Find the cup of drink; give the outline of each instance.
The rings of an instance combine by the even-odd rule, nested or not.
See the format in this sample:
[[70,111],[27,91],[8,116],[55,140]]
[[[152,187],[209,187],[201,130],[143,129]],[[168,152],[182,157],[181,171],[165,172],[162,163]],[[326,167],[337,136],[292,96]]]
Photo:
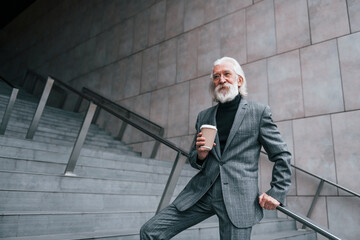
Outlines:
[[217,130],[216,126],[210,125],[205,124],[200,127],[200,129],[202,133],[202,137],[206,138],[205,139],[205,145],[201,146],[202,147],[206,148],[210,150],[212,149],[215,138],[217,131]]

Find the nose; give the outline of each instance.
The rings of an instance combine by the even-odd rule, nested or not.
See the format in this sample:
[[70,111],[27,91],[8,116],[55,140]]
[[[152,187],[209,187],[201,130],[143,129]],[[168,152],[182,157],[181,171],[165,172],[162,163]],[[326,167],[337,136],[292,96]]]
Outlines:
[[226,81],[226,80],[223,74],[221,74],[220,77],[219,82],[220,84],[224,84]]

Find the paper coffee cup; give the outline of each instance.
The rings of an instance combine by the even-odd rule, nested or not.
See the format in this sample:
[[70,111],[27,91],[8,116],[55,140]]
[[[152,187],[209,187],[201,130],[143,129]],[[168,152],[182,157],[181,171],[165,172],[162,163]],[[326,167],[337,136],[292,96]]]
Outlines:
[[211,150],[212,149],[215,138],[217,131],[217,130],[216,126],[210,125],[202,125],[200,128],[200,129],[202,133],[202,137],[206,138],[205,139],[205,145],[200,147],[203,147]]

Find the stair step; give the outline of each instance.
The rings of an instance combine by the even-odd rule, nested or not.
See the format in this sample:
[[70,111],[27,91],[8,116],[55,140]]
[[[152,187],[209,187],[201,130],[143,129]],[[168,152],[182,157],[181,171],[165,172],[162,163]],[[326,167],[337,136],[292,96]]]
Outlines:
[[[54,130],[49,131],[41,126],[39,126],[35,133],[35,137],[43,138],[47,138],[57,140],[62,140],[71,142],[76,140],[77,136],[78,136],[78,132],[80,129],[77,130],[72,132],[66,129],[60,130],[52,129]],[[93,142],[100,142],[103,144],[112,145],[116,146],[117,145],[117,141],[113,139],[110,139],[102,138],[102,136],[98,136],[94,134],[91,134],[86,136],[86,141]],[[6,132],[5,136],[22,137],[26,138],[25,137],[27,133],[28,129],[28,127],[24,128],[15,128],[11,126],[9,126],[6,131]],[[123,144],[119,144],[119,146],[124,146]]]
[[81,240],[90,239],[94,240],[96,239],[127,240],[139,240],[139,230],[137,229],[127,229],[125,230],[102,231],[90,232],[84,232],[65,234],[58,234],[48,235],[36,236],[16,237],[0,238],[0,240],[4,239],[11,240]]
[[[99,239],[110,235],[100,236],[98,230],[103,230],[113,231],[113,229],[123,229],[123,231],[112,232],[112,236],[122,237],[127,228],[133,228],[131,235],[137,235],[136,230],[148,219],[153,216],[154,212],[148,211],[139,211],[135,212],[123,211],[101,211],[97,212],[27,212],[19,213],[15,212],[1,213],[3,219],[6,217],[9,223],[12,217],[13,222],[6,224],[7,231],[0,233],[2,237],[14,237],[9,230],[15,228],[20,230],[22,236],[33,235],[32,227],[36,224],[43,226],[36,234],[40,235],[60,233],[72,231],[96,231],[92,234],[98,234]],[[252,240],[273,239],[286,239],[311,240],[316,239],[316,234],[310,230],[298,231],[290,228],[289,230],[278,229],[279,224],[272,226],[274,231],[263,234],[256,234],[256,230],[261,228],[264,223],[261,222],[253,227]],[[216,217],[213,217],[193,227],[192,227],[176,236],[172,239],[218,239],[218,225]],[[88,233],[85,237],[83,233],[81,238],[68,238],[71,239],[87,239],[91,233]],[[29,239],[39,239],[46,236],[37,236]],[[75,229],[71,225],[77,223]],[[51,225],[47,224],[49,221],[54,224]],[[5,226],[0,225],[0,229]],[[21,238],[12,238],[16,240]],[[106,221],[106,225],[102,224]],[[62,235],[64,238],[66,235]],[[52,237],[47,239],[53,239]]]
[[[130,176],[137,172],[140,174],[146,174],[149,178],[146,180],[151,180],[150,174],[168,175],[170,173],[171,167],[167,162],[162,163],[157,161],[150,161],[147,165],[137,161],[138,157],[129,156],[121,156],[116,160],[110,159],[108,160],[104,159],[100,161],[95,157],[84,156],[80,155],[74,172],[83,175],[96,176],[97,173],[109,177],[118,178],[125,171],[131,171],[126,175]],[[5,155],[12,155],[12,152],[1,152],[0,160],[2,164],[0,170],[11,170],[29,172],[38,172],[42,169],[46,171],[45,173],[50,173],[59,174],[64,171],[57,171],[65,168],[65,166],[68,162],[70,154],[64,154],[38,151],[29,149],[20,149],[14,157]],[[182,170],[182,176],[187,177],[193,177],[198,171],[190,168],[186,163]],[[15,151],[10,147],[0,147],[0,149],[6,151]],[[134,161],[119,161],[124,157],[128,160],[134,159]],[[90,171],[85,174],[84,171]]]
[[266,239],[271,240],[281,240],[285,239],[298,240],[315,240],[317,239],[316,234],[315,232],[307,230],[293,230],[291,231],[280,231],[273,233],[269,234],[265,234],[253,235],[251,239],[252,240],[262,240]]
[[102,230],[108,230],[134,228],[138,228],[148,219],[154,215],[154,212],[132,212],[110,211],[102,211],[100,212],[36,212],[26,213],[22,212],[16,213],[0,213],[2,220],[0,223],[0,237],[30,236],[35,235],[58,234],[63,233],[90,232]]
[[[64,119],[69,118],[70,121],[76,122],[80,120],[85,116],[84,113],[77,113],[55,108],[49,106],[45,106],[42,117],[43,116],[49,118],[51,118],[51,116],[56,116],[57,118]],[[17,117],[23,118],[25,119],[32,118],[37,108],[38,103],[33,103],[29,104],[19,103],[17,99],[15,101],[12,114]],[[3,109],[7,105],[9,100],[1,100],[1,97],[0,100],[0,105]],[[55,120],[57,119],[52,119]]]
[[[49,133],[41,131],[37,131],[34,136],[33,138],[34,140],[39,142],[56,144],[63,145],[72,146],[74,145],[77,138],[77,137],[66,136],[52,133]],[[119,144],[119,145],[114,141],[109,141],[105,139],[103,140],[97,140],[97,137],[86,137],[84,144],[86,145],[103,148],[110,148],[122,150],[121,149],[127,150],[127,147],[124,148],[124,146]],[[5,136],[11,136],[16,138],[25,139],[26,135],[26,132],[21,133],[12,131],[11,130],[7,130],[5,134]]]
[[296,224],[294,220],[286,219],[286,218],[266,219],[264,218],[261,222],[253,227],[252,234],[257,235],[255,234],[267,233],[267,234],[275,232],[282,231],[295,230],[296,228]]
[[[60,125],[61,126],[68,127],[69,129],[73,129],[80,128],[81,125],[84,118],[85,117],[82,117],[78,119],[74,119],[70,117],[64,117],[60,118],[56,116],[44,113],[41,117],[39,123],[42,124]],[[23,116],[18,113],[16,113],[16,109],[15,108],[11,114],[9,122],[13,122],[17,123],[20,122],[24,124],[25,125],[30,125],[30,124],[33,118],[34,112],[30,113],[25,116]]]
[[[0,213],[3,222],[0,222],[0,237],[16,237],[15,233],[17,230],[17,236],[28,236],[54,234],[67,233],[104,231],[106,230],[111,231],[115,229],[123,230],[131,228],[134,229],[139,229],[146,221],[146,219],[150,219],[155,213],[154,211],[113,211],[85,212],[56,212],[52,211],[48,212],[8,212]],[[211,217],[202,222],[205,224],[208,223],[217,223],[217,217]]]
[[[5,238],[8,240],[76,240],[95,239],[127,240],[139,240],[139,229],[135,229],[131,228],[133,229],[119,230],[105,231],[87,232],[79,233],[63,234],[49,235],[37,236],[15,237]],[[196,239],[211,240],[211,239],[218,240],[219,235],[218,230],[218,223],[201,223],[188,229],[179,234],[172,239],[176,240],[182,239],[187,240],[191,239],[198,240]]]
[[[162,169],[158,169],[161,167],[149,168],[144,168],[140,169],[132,167],[135,164],[129,165],[119,163],[114,167],[109,166],[108,168],[97,166],[85,166],[80,163],[76,166],[74,173],[79,176],[86,177],[91,177],[95,176],[98,178],[114,179],[128,181],[147,181],[155,183],[165,183],[169,177],[170,169],[165,167]],[[0,168],[1,171],[10,171],[32,173],[59,174],[64,173],[67,163],[57,163],[49,162],[18,159],[0,158],[1,163]],[[196,175],[196,171],[188,170],[184,170],[178,181],[181,184],[186,184],[195,173]],[[97,164],[101,166],[105,164]]]
[[[18,147],[0,146],[0,157],[7,158],[17,158],[29,160],[38,160],[62,163],[67,163],[69,159],[73,146],[67,146],[67,149],[60,152],[52,151],[40,150],[23,147],[24,148]],[[86,159],[91,162],[95,162],[99,165],[94,165],[98,167],[101,163],[98,158],[102,156],[106,159],[111,160],[121,160],[125,158],[132,159],[131,156],[135,157],[136,155],[128,150],[112,149],[112,152],[104,152],[100,149],[88,148],[90,146],[86,145],[81,149],[80,156],[78,162],[80,163],[81,159]],[[93,164],[89,166],[94,166]]]
[[96,193],[85,193],[63,192],[50,192],[22,191],[4,191],[0,190],[0,215],[6,213],[22,212],[23,213],[33,212],[60,211],[82,212],[105,211],[127,211],[130,209],[136,209],[139,211],[156,211],[161,195],[133,195],[117,193],[110,194]]
[[[75,131],[71,132],[65,129],[61,131],[62,130],[53,130],[49,131],[41,126],[39,126],[34,136],[34,140],[36,140],[47,143],[51,142],[61,144],[69,145],[73,145],[76,140],[79,129]],[[89,132],[86,137],[85,143],[96,146],[104,147],[108,147],[120,149],[129,149],[129,147],[119,141],[112,138],[110,136],[106,137],[102,137],[100,134]],[[19,139],[25,139],[28,129],[28,127],[19,130],[14,128],[10,125],[7,129],[5,133],[5,137],[11,137]]]
[[[56,133],[62,133],[65,131],[74,135],[76,135],[80,129],[81,125],[74,127],[62,124],[54,124],[46,122],[40,121],[38,126],[38,130],[46,131]],[[21,132],[27,132],[28,129],[30,125],[30,120],[28,123],[22,122],[13,122],[13,121],[8,123],[8,128],[10,128],[14,131]],[[112,140],[114,141],[114,138],[109,135],[101,130],[96,127],[98,126],[94,125],[91,125],[89,129],[88,134],[90,136],[99,136],[102,138]]]
[[[81,124],[85,116],[85,115],[81,114],[77,114],[77,117],[64,115],[50,113],[45,109],[40,119],[41,124],[42,123],[47,123],[58,124],[75,128],[79,126],[81,126]],[[35,113],[35,108],[33,111],[25,112],[23,110],[17,109],[15,104],[15,106],[11,113],[10,122],[23,122],[27,124],[31,122],[33,118]],[[1,117],[4,113],[5,105],[0,112]]]
[[[32,117],[36,110],[38,105],[38,102],[31,102],[23,100],[17,99],[16,99],[14,104],[13,113],[18,116],[21,116],[25,117],[29,116]],[[77,121],[82,118],[84,117],[83,113],[77,113],[49,106],[45,106],[43,114],[48,116],[52,115],[57,116],[61,118],[72,118],[72,121]],[[9,98],[4,99],[0,95],[0,106],[4,107],[8,104]]]
[[[162,195],[166,183],[155,183],[139,181],[129,181],[114,179],[74,176],[54,175],[35,173],[29,173],[10,171],[0,171],[0,190],[17,191],[41,191],[46,192],[91,193],[113,194],[117,193],[135,195]],[[178,195],[181,190],[186,186],[179,184],[175,187],[174,196]]]
[[[58,132],[60,131],[73,132],[77,133],[80,130],[83,119],[82,118],[79,122],[75,122],[71,123],[71,121],[65,120],[57,120],[49,121],[45,119],[41,118],[38,127],[43,128],[47,130],[50,130],[50,132]],[[13,129],[13,131],[23,132],[27,132],[32,120],[32,118],[30,119],[16,118],[15,116],[11,115],[8,125],[8,127],[14,128]],[[112,139],[113,139],[109,134],[100,129],[95,125],[91,124],[89,128],[89,133],[95,135],[99,135],[105,138]]]
[[[172,162],[153,159],[144,158],[136,156],[120,155],[120,151],[101,150],[85,147],[81,151],[78,164],[86,166],[110,168],[120,169],[116,166],[121,166],[121,169],[125,169],[141,171],[148,171],[160,173],[168,173],[173,164]],[[0,136],[0,157],[7,158],[18,158],[24,160],[32,160],[59,163],[67,163],[72,149],[72,147],[60,145],[40,143],[28,140],[12,139]],[[181,173],[191,177],[196,170],[187,164],[185,164]]]

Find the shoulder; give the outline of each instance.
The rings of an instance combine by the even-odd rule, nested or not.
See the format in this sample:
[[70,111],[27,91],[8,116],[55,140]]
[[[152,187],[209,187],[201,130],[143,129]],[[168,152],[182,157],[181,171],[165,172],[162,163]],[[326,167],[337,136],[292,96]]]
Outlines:
[[265,109],[269,109],[271,108],[267,105],[262,103],[250,101],[246,101],[249,109],[250,109],[257,112],[261,112],[262,113]]
[[265,104],[256,102],[248,101],[247,104],[247,111],[249,115],[254,116],[252,117],[258,119],[262,119],[265,117],[271,117],[272,115],[271,110],[269,106]]
[[216,111],[217,105],[210,107],[204,110],[203,110],[198,114],[199,118],[206,118],[208,117]]

